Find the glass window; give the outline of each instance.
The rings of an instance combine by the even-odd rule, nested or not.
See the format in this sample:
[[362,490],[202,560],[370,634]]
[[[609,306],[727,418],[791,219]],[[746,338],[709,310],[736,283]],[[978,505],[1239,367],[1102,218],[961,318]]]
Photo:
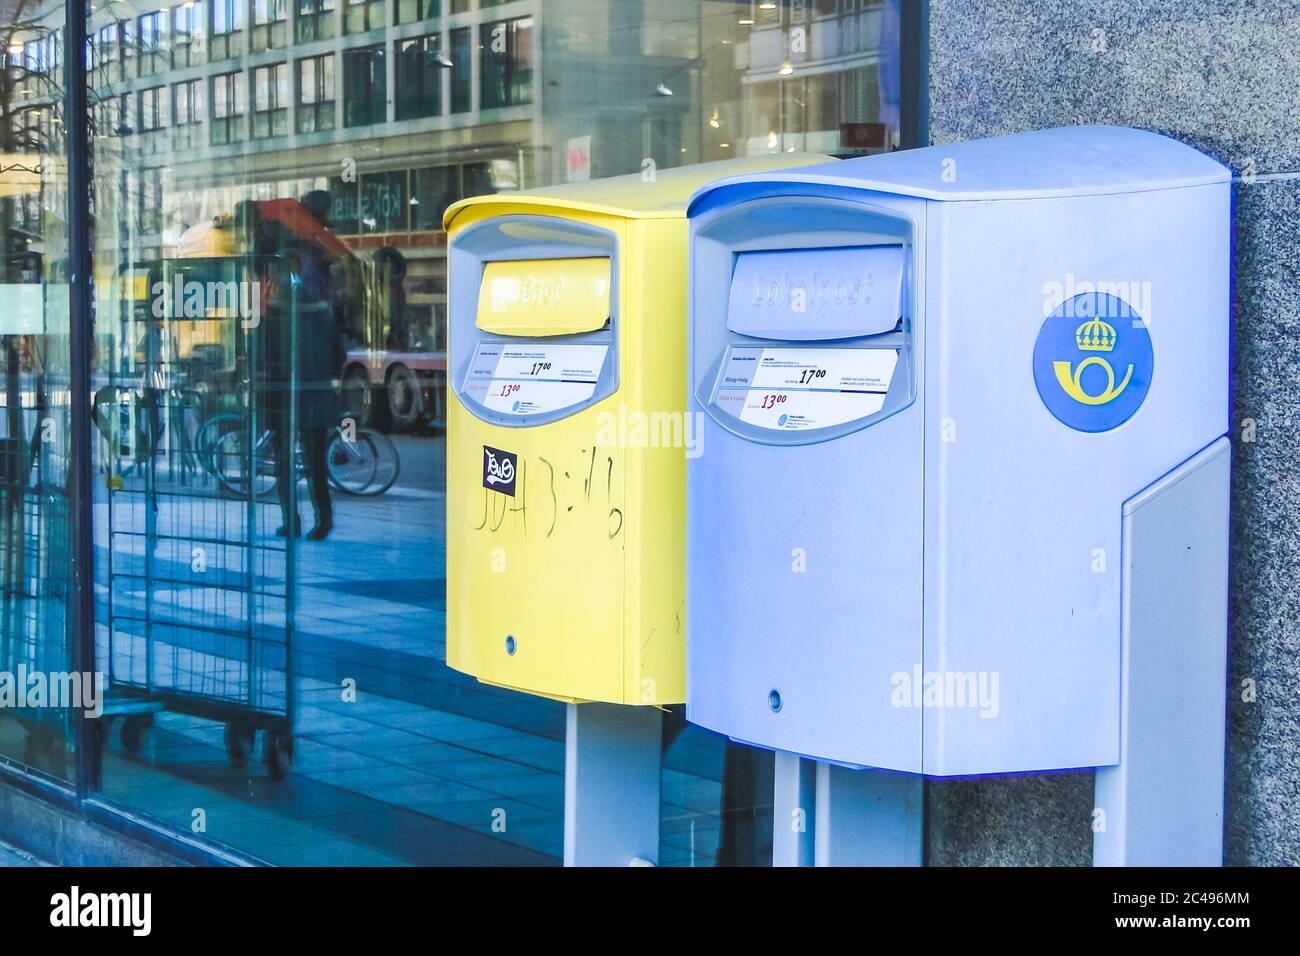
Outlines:
[[437,116],[442,112],[442,86],[441,79],[444,69],[439,49],[439,36],[432,35],[398,42],[398,63],[396,115],[398,120]]
[[130,177],[132,203],[136,213],[136,228],[141,235],[159,234],[162,230],[163,214],[163,172],[160,168],[154,167],[141,170]]
[[359,184],[355,177],[334,176],[327,179],[327,189],[331,198],[331,210],[330,215],[331,229],[340,236],[356,236],[361,232]]
[[140,132],[136,98],[133,94],[125,93],[117,96],[119,127],[120,135],[134,135]]
[[211,140],[214,145],[238,142],[244,138],[244,124],[245,104],[247,96],[245,75],[242,71],[216,75],[212,82],[212,95]]
[[[450,203],[469,196],[638,172],[648,156],[661,168],[804,148],[843,156],[889,146],[900,109],[883,69],[878,5],[855,6],[850,30],[819,0],[781,5],[763,28],[757,4],[668,0],[341,3],[336,0],[223,0],[133,13],[139,75],[165,20],[169,36],[147,78],[122,76],[118,3],[91,10],[93,167],[95,653],[115,716],[101,728],[99,798],[196,839],[279,864],[557,864],[563,852],[565,705],[484,685],[446,665],[447,243],[441,220]],[[28,483],[0,480],[0,500],[28,515],[22,536],[9,520],[3,628],[31,655],[66,653],[66,450],[61,434],[32,452],[39,407],[65,413],[60,350],[68,309],[60,303],[64,165],[44,163],[40,181],[0,197],[10,229],[9,296],[46,296],[41,336],[4,332],[11,309],[0,307],[0,343],[19,364],[0,423]],[[698,866],[770,860],[772,758],[683,723],[677,708],[665,724],[662,864]],[[0,712],[0,754],[67,775],[67,720]],[[50,84],[23,75],[34,108],[1,116],[38,143],[59,142]],[[780,14],[837,37],[782,72]],[[21,36],[21,63],[41,62],[40,36]]]
[[384,122],[386,118],[387,93],[385,51],[383,44],[344,51],[344,125],[349,127],[360,126]]
[[384,0],[343,0],[344,6],[344,31],[349,34],[358,33],[380,28],[385,25],[384,8]]
[[253,0],[253,24],[262,25],[283,21],[287,18],[287,11],[286,0]]
[[287,0],[253,0],[252,31],[253,50],[258,50],[279,48],[285,46],[287,35]]
[[385,233],[406,231],[408,214],[407,175],[405,171],[398,171],[363,175],[360,181],[360,220],[362,233]]
[[172,141],[175,149],[189,149],[200,145],[201,124],[205,111],[202,95],[204,84],[198,78],[173,84],[171,88],[172,112]]
[[460,179],[460,169],[454,165],[412,170],[412,230],[440,230],[445,210],[461,196]]
[[211,11],[211,28],[214,35],[228,34],[243,28],[245,15],[244,0],[208,0]]
[[[0,49],[6,85],[0,129],[7,155],[0,206],[4,245],[0,269],[0,561],[0,674],[4,675],[5,702],[0,708],[0,756],[44,775],[68,781],[74,778],[74,723],[81,708],[93,710],[94,674],[72,673],[69,611],[73,590],[71,538],[74,509],[69,494],[71,446],[69,377],[68,196],[61,48],[65,10],[61,3],[46,3],[15,16],[13,4],[4,13],[7,49]],[[34,675],[49,689],[47,697],[32,693]],[[16,684],[20,674],[27,676],[21,691]],[[98,53],[98,36],[89,33]]]
[[201,94],[202,86],[198,79],[175,83],[172,88],[173,92],[174,124],[178,126],[197,124],[201,122],[203,111],[203,107]]
[[137,32],[139,51],[139,76],[150,76],[165,68],[167,61],[168,33],[168,17],[164,12],[157,11],[140,16],[138,20]]
[[94,60],[97,75],[100,83],[111,83],[121,79],[120,56],[119,23],[111,22],[101,27],[93,34]]
[[326,54],[297,61],[297,87],[298,93],[297,130],[304,133],[333,129],[335,125],[334,54]]
[[472,86],[470,38],[470,29],[466,27],[451,30],[452,65],[451,72],[451,113],[468,113],[472,108]]
[[480,29],[481,69],[481,108],[485,109],[526,104],[532,101],[533,17],[484,24]]
[[244,51],[243,38],[246,17],[245,8],[246,0],[208,0],[210,12],[209,28],[210,60],[215,61],[231,58]]
[[394,24],[400,24],[414,22],[424,19],[431,19],[439,16],[440,8],[439,0],[394,0]]
[[296,32],[298,43],[335,37],[337,30],[337,15],[336,0],[297,0],[298,7]]
[[253,110],[253,138],[261,138],[283,135],[288,132],[288,64],[275,64],[255,68],[253,75]]
[[124,79],[130,79],[136,76],[136,59],[137,41],[136,22],[132,18],[124,21],[119,22],[117,26],[120,46],[121,73]]
[[147,132],[159,129],[166,125],[169,108],[167,100],[167,88],[160,86],[139,91],[139,115],[140,131]]
[[200,33],[199,6],[196,0],[190,0],[172,9],[172,35],[171,48],[172,64],[174,68],[183,68],[198,62],[196,47]]

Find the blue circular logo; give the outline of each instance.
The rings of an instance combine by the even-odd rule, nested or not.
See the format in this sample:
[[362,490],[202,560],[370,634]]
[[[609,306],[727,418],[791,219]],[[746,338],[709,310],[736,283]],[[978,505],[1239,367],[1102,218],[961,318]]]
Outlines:
[[520,402],[518,400],[514,401],[511,409],[517,412],[520,406]]
[[778,423],[779,426],[784,427],[788,420],[788,415],[783,413],[779,416]]
[[1132,417],[1145,399],[1153,376],[1153,350],[1145,321],[1123,300],[1105,293],[1082,293],[1061,304],[1043,323],[1034,348],[1033,371],[1037,391],[1048,410],[1061,422],[1076,430],[1095,433],[1113,429]]

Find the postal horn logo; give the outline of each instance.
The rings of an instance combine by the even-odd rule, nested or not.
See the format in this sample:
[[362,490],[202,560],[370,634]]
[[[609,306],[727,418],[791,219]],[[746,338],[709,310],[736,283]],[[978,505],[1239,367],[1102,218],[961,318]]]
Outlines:
[[1083,432],[1101,432],[1115,428],[1133,416],[1145,399],[1153,374],[1153,351],[1146,323],[1123,299],[1104,293],[1082,293],[1061,304],[1042,324],[1034,349],[1033,370],[1037,391],[1048,410],[1065,425]]

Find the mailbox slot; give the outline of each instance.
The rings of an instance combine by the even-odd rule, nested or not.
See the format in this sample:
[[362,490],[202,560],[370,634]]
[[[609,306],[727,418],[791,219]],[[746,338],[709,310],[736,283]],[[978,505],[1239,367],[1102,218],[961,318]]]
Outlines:
[[[695,383],[696,394],[705,410],[727,430],[750,440],[771,444],[801,444],[839,437],[883,419],[911,403],[915,395],[912,338],[912,223],[895,212],[831,199],[774,197],[745,203],[711,221],[697,236],[699,261],[730,270],[731,281],[723,291],[720,284],[697,283],[697,308],[724,308],[727,322],[696,327],[697,368],[708,369]],[[805,229],[790,228],[790,222],[814,224]]]
[[568,417],[615,392],[618,386],[617,328],[618,324],[617,237],[611,232],[585,224],[549,217],[516,215],[490,220],[466,228],[449,254],[449,269],[457,287],[477,289],[477,296],[453,299],[450,305],[450,383],[468,410],[486,422],[513,427],[537,426]]

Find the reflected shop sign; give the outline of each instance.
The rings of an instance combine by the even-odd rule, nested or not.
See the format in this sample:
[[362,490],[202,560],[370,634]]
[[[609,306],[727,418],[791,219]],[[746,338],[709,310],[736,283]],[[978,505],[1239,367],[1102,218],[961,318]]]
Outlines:
[[404,231],[408,228],[406,219],[408,204],[406,171],[399,171],[360,176],[359,182],[347,182],[338,177],[331,179],[331,220],[337,231],[345,234],[359,231],[366,232]]

